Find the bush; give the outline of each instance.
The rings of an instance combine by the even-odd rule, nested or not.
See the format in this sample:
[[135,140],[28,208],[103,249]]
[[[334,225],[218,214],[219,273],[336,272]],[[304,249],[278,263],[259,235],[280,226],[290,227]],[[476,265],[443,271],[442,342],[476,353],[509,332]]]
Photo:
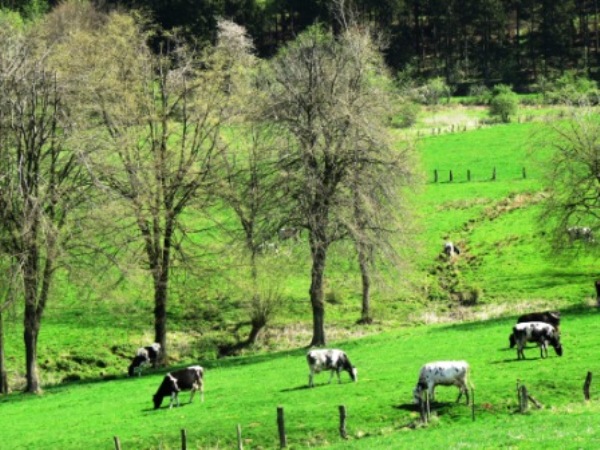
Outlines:
[[416,123],[418,115],[420,111],[420,106],[417,104],[407,100],[399,103],[395,109],[394,114],[390,119],[390,126],[394,128],[406,128],[410,127]]
[[485,85],[481,84],[470,86],[469,91],[469,96],[474,100],[475,104],[483,105],[488,104],[491,96],[490,90]]
[[426,105],[438,105],[443,97],[445,97],[449,103],[449,101],[452,94],[452,88],[446,83],[444,79],[440,77],[437,77],[430,80],[424,85],[417,90],[419,100]]
[[494,86],[492,93],[492,97],[490,101],[490,107],[489,112],[492,117],[498,117],[504,123],[509,123],[511,119],[511,116],[515,115],[517,111],[519,102],[517,94],[513,92],[510,86],[501,84]]
[[548,103],[556,104],[593,105],[598,103],[599,92],[595,81],[589,79],[585,76],[576,74],[574,71],[567,71],[553,83],[549,87],[546,95]]

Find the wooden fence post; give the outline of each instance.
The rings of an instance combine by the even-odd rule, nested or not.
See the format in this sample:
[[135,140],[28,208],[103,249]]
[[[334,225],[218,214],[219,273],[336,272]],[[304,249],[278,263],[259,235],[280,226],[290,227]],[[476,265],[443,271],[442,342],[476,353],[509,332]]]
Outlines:
[[526,172],[526,168],[524,166],[522,169],[522,178],[525,179],[527,178]]
[[493,168],[492,176],[492,180],[496,180],[496,167]]
[[453,173],[451,169],[449,172],[449,181],[452,182],[453,180]]
[[238,450],[243,450],[243,445],[241,429],[241,425],[239,424],[237,424],[237,437],[238,447],[237,445]]
[[467,179],[470,183],[471,179],[471,172],[469,168],[467,171]]
[[438,181],[438,170],[436,169],[434,169],[434,182],[437,183]]
[[181,446],[182,450],[187,450],[187,434],[185,429],[182,429],[181,432]]
[[588,371],[587,374],[583,387],[584,397],[585,400],[588,401],[590,400],[590,387],[592,379],[592,372]]
[[280,444],[280,448],[284,448],[287,447],[287,440],[285,430],[284,413],[284,409],[282,406],[278,406],[277,409],[277,420],[279,436]]
[[114,438],[115,450],[121,450],[121,446],[120,441],[118,436],[114,436]]
[[600,280],[596,280],[595,282],[596,296],[597,306],[600,307]]
[[344,405],[339,405],[338,409],[339,409],[340,426],[339,427],[340,436],[344,439],[347,439],[346,420],[347,417],[346,408]]
[[528,407],[528,394],[527,389],[525,385],[521,385],[520,388],[520,397],[519,395],[520,401],[520,411],[521,413],[525,413],[527,411]]

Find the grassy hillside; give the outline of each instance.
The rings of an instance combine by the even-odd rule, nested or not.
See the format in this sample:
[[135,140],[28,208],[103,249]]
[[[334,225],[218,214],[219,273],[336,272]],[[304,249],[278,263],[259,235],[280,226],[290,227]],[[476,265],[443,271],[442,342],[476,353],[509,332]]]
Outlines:
[[[317,375],[315,389],[306,388],[308,371],[303,349],[207,363],[205,402],[187,403],[188,393],[181,394],[184,404],[181,408],[152,410],[151,397],[160,383],[161,375],[157,373],[131,379],[123,378],[103,382],[73,383],[47,389],[42,396],[13,395],[0,399],[2,438],[1,448],[111,448],[113,436],[118,436],[124,448],[178,448],[180,429],[187,429],[189,448],[233,448],[236,441],[235,425],[241,425],[246,448],[277,448],[276,408],[281,404],[285,409],[287,436],[291,448],[330,446],[334,448],[459,448],[506,447],[531,448],[547,445],[590,448],[600,443],[600,431],[595,423],[600,407],[597,391],[592,383],[592,402],[584,404],[581,388],[587,371],[597,372],[597,338],[600,328],[596,309],[581,308],[563,311],[562,336],[565,356],[558,358],[551,348],[547,359],[539,359],[539,349],[531,347],[525,351],[528,360],[516,361],[516,350],[508,350],[508,337],[514,318],[444,325],[411,327],[345,342],[334,343],[346,350],[359,372],[358,383],[351,383],[346,373],[342,375],[342,384],[326,384],[328,374]],[[429,427],[417,426],[418,415],[411,402],[419,367],[425,362],[442,359],[466,359],[472,365],[472,381],[475,386],[476,420],[472,422],[470,408],[454,402],[458,391],[453,387],[438,387],[436,413]],[[515,389],[517,378],[526,385],[529,391],[543,406],[540,411],[533,407],[527,415],[518,414]],[[349,441],[341,441],[337,433],[338,417],[337,407],[341,404],[347,406]]]
[[[360,313],[360,283],[353,250],[344,244],[333,247],[327,270],[327,331],[329,340],[347,349],[360,368],[360,383],[305,391],[306,371],[302,347],[310,341],[310,308],[307,292],[311,278],[307,241],[280,244],[280,252],[262,257],[263,283],[281,294],[280,312],[263,335],[253,357],[218,361],[217,343],[232,342],[236,326],[247,319],[247,267],[222,229],[209,229],[199,238],[206,246],[192,273],[175,273],[170,297],[169,336],[174,365],[199,362],[208,367],[206,404],[187,406],[177,411],[150,411],[150,397],[160,381],[158,375],[137,380],[121,379],[135,348],[152,341],[152,299],[148,278],[139,268],[128,268],[127,278],[114,286],[110,274],[100,279],[73,272],[61,271],[42,324],[39,346],[41,372],[46,394],[35,398],[14,394],[2,400],[0,426],[10,423],[10,438],[21,447],[78,447],[82,441],[90,448],[105,446],[116,433],[131,448],[152,448],[164,442],[174,447],[180,427],[187,427],[191,440],[199,446],[232,446],[235,423],[241,423],[249,446],[275,446],[275,406],[283,404],[291,420],[299,420],[290,430],[290,440],[300,446],[336,443],[336,405],[342,401],[348,405],[353,438],[348,445],[362,445],[363,437],[369,436],[369,448],[385,448],[399,435],[422,447],[430,438],[442,444],[446,428],[460,421],[455,442],[478,446],[473,427],[499,440],[502,426],[513,430],[502,444],[521,446],[523,442],[544,443],[542,433],[535,433],[536,441],[519,429],[526,420],[531,429],[540,426],[565,444],[573,440],[576,426],[587,427],[595,407],[570,401],[571,391],[579,392],[594,346],[594,313],[585,309],[593,297],[593,281],[597,276],[598,259],[583,251],[558,257],[549,245],[547,225],[539,221],[543,167],[548,151],[536,145],[542,122],[518,123],[479,128],[475,126],[453,133],[424,132],[452,114],[438,111],[420,122],[418,149],[425,181],[415,203],[419,217],[416,236],[411,237],[412,269],[381,266],[372,301],[377,323],[365,328],[354,324]],[[426,431],[402,428],[417,417],[407,405],[419,365],[431,359],[466,358],[473,363],[481,413],[488,418],[472,424],[467,409],[444,406],[438,421]],[[512,319],[502,319],[530,308],[559,308],[578,312],[565,323],[565,358],[515,363],[513,353],[503,350]],[[6,352],[11,386],[17,390],[22,382],[23,358],[21,311],[17,305],[6,319]],[[531,378],[538,384],[532,391],[548,408],[526,417],[512,415],[514,380]],[[439,256],[444,240],[453,240],[462,250],[461,256],[452,264]],[[33,410],[41,433],[23,431]],[[560,366],[561,386],[537,378],[553,375]],[[559,434],[552,427],[565,412],[569,413]],[[450,324],[416,329],[415,324],[440,322]],[[57,410],[69,424],[74,427],[57,426]],[[91,382],[53,386],[61,381],[80,379]],[[481,113],[460,111],[459,120]],[[515,375],[515,368],[536,368]],[[577,359],[568,349],[576,343]],[[479,382],[492,391],[484,395]],[[240,338],[249,329],[239,328]]]

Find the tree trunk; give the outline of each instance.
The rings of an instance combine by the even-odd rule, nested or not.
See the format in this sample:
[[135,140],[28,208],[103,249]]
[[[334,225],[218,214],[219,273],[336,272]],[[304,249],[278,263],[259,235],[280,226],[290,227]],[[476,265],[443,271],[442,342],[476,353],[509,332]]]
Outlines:
[[366,254],[364,249],[359,249],[359,264],[361,273],[362,287],[362,303],[361,318],[358,323],[363,324],[368,324],[372,323],[372,319],[370,313],[370,284],[371,286],[370,278],[368,258]]
[[326,249],[324,244],[313,245],[312,254],[313,265],[312,266],[311,277],[310,298],[313,315],[313,337],[310,346],[322,346],[326,345],[326,341],[324,325],[324,319],[325,311],[323,287],[324,273],[326,258]]
[[167,362],[167,322],[166,318],[167,306],[167,283],[164,282],[165,276],[161,273],[155,283],[155,292],[154,299],[155,305],[154,314],[155,336],[155,342],[161,344],[161,351],[159,354],[159,359],[158,364],[163,365]]
[[35,307],[33,307],[29,304],[26,304],[25,311],[25,325],[24,336],[26,359],[26,392],[35,393],[39,393],[41,390],[38,371],[37,360],[37,342],[40,324],[35,311]]
[[167,342],[167,307],[170,263],[170,253],[172,236],[174,228],[172,220],[167,222],[164,233],[163,248],[161,253],[157,252],[157,254],[162,254],[162,258],[157,266],[158,273],[154,273],[155,287],[155,341],[161,345],[158,364],[162,365],[166,365],[168,361]]
[[0,394],[8,394],[8,384],[6,368],[5,363],[4,335],[3,324],[3,318],[2,311],[0,311]]

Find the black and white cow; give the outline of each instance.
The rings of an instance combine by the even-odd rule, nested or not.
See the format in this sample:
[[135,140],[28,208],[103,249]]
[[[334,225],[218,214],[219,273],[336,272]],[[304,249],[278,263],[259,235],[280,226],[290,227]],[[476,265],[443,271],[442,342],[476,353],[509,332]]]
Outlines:
[[315,373],[319,373],[326,370],[330,370],[330,376],[329,383],[331,383],[334,372],[337,373],[339,383],[341,383],[340,372],[343,370],[347,371],[353,381],[357,382],[357,370],[351,363],[347,355],[344,351],[337,349],[317,349],[307,352],[307,360],[310,372],[309,375],[309,388],[314,386],[313,378]]
[[567,233],[571,242],[578,240],[591,243],[595,241],[593,232],[591,228],[586,226],[571,226],[567,228]]
[[439,361],[427,363],[421,367],[417,383],[413,392],[414,401],[417,405],[423,401],[423,391],[427,390],[429,401],[433,403],[435,387],[439,385],[448,386],[457,386],[459,390],[459,394],[456,402],[458,402],[464,393],[466,397],[466,403],[469,404],[469,388],[473,388],[472,387],[468,378],[470,370],[469,364],[465,361]]
[[[546,311],[544,312],[535,312],[522,315],[517,319],[517,323],[532,322],[542,322],[547,323],[551,325],[558,331],[560,331],[560,311]],[[516,340],[514,334],[511,333],[509,337],[510,348],[514,348],[516,344]]]
[[444,244],[444,248],[443,251],[445,255],[449,258],[455,257],[456,256],[460,254],[460,252],[459,248],[455,246],[452,242],[449,241]]
[[169,396],[171,397],[169,408],[173,408],[173,403],[176,402],[177,406],[180,406],[178,395],[179,391],[191,390],[190,403],[192,402],[195,392],[199,390],[201,395],[201,401],[204,402],[204,370],[201,366],[197,365],[172,372],[166,374],[162,382],[153,398],[154,408],[156,409],[160,408],[164,397]]
[[135,375],[136,372],[140,377],[143,367],[147,365],[152,365],[152,367],[155,367],[161,350],[161,345],[158,343],[153,343],[152,345],[144,347],[139,348],[128,369],[128,373],[130,377]]
[[563,352],[559,332],[550,324],[543,322],[525,322],[516,324],[513,328],[513,333],[517,347],[517,359],[525,359],[523,350],[527,342],[532,342],[537,343],[540,348],[541,358],[547,357],[548,353],[547,346],[549,342],[554,348],[557,355],[562,356]]

